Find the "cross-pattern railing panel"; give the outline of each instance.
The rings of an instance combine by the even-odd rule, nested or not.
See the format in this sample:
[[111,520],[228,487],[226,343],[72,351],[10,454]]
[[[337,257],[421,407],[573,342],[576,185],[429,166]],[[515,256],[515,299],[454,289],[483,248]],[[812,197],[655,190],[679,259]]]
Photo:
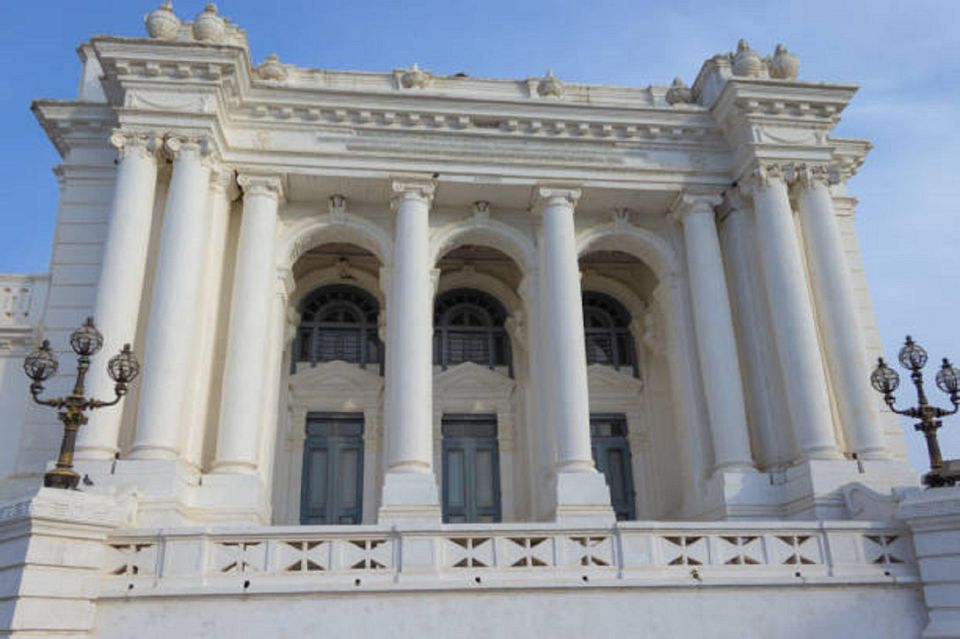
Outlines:
[[174,530],[121,533],[110,541],[104,568],[105,591],[130,595],[187,588],[220,592],[238,587],[278,591],[317,588],[333,590],[406,588],[405,584],[436,588],[499,583],[512,587],[528,583],[643,585],[647,583],[726,584],[739,581],[779,585],[820,580],[826,583],[841,583],[850,578],[859,583],[909,582],[917,578],[908,532],[874,523],[789,524],[620,524],[608,529],[576,529],[550,525],[509,524],[449,526],[434,530],[399,530],[368,526],[275,528],[178,532]]

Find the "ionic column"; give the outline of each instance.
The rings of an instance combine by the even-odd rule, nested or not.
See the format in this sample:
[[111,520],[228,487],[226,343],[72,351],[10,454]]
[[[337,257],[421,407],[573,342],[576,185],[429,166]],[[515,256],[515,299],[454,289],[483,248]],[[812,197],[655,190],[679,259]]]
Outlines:
[[818,340],[813,310],[808,292],[803,263],[785,181],[780,167],[773,165],[759,169],[750,186],[755,204],[757,243],[773,324],[776,346],[785,385],[788,407],[798,444],[807,458],[831,459],[839,457],[833,426],[826,380]]
[[[104,246],[93,317],[104,336],[103,353],[110,357],[126,343],[134,343],[144,287],[144,279],[155,200],[157,173],[156,153],[160,142],[155,136],[117,131],[111,137],[110,141],[120,151],[113,202],[111,207],[107,237]],[[76,456],[81,459],[113,459],[117,451],[122,412],[119,407],[91,412],[89,424],[78,432]],[[95,397],[112,397],[114,384],[107,375],[106,366],[91,367],[88,378],[89,392]]]
[[434,193],[434,184],[427,182],[394,182],[392,206],[396,216],[393,263],[388,285],[387,312],[387,346],[389,350],[386,365],[385,430],[387,441],[386,466],[379,522],[406,520],[438,521],[440,516],[437,486],[433,475],[432,326],[434,285],[429,247],[429,212]]
[[752,414],[754,427],[756,431],[755,461],[762,466],[778,465],[790,460],[794,446],[789,425],[789,414],[777,399],[780,385],[780,373],[770,359],[776,348],[767,319],[767,311],[756,262],[756,246],[751,207],[737,190],[726,192],[721,211],[724,260],[728,268],[730,296],[735,300],[735,328],[743,357],[741,364],[748,398],[748,414]]
[[556,520],[612,518],[609,493],[604,478],[596,471],[592,457],[589,420],[589,403],[580,275],[575,235],[574,210],[580,195],[579,189],[543,187],[537,189],[537,207],[542,216],[540,320],[545,339],[543,379],[545,422],[555,430],[557,449],[557,459],[554,467],[557,481]]
[[144,372],[132,459],[176,459],[180,453],[184,402],[191,377],[190,369],[199,321],[199,290],[204,264],[207,221],[207,210],[210,168],[207,163],[207,145],[205,140],[171,135],[165,142],[165,148],[174,158],[171,182],[168,192],[155,277],[150,321],[147,332]]
[[223,279],[231,203],[237,194],[234,171],[229,168],[220,166],[212,170],[210,182],[209,219],[208,237],[200,299],[201,319],[193,369],[194,378],[190,390],[191,395],[185,420],[187,427],[184,457],[196,465],[200,465],[210,418],[217,416],[215,411],[211,416],[211,401],[214,396],[218,329],[222,313]]
[[216,455],[213,473],[253,473],[257,470],[264,394],[270,392],[267,380],[269,349],[281,347],[274,343],[271,324],[275,274],[274,251],[279,205],[282,193],[281,179],[276,176],[241,174],[237,181],[243,191],[243,205],[231,301]]
[[855,305],[849,271],[824,167],[803,167],[795,188],[809,272],[825,344],[826,358],[833,382],[841,420],[850,449],[864,458],[887,458],[873,397],[868,385],[868,367],[865,343]]
[[682,221],[688,274],[693,305],[696,339],[713,443],[715,469],[735,468],[748,469],[752,467],[752,462],[744,399],[744,393],[729,298],[716,223],[714,208],[723,201],[720,196],[695,196],[683,195],[675,205],[674,214]]
[[285,371],[289,371],[289,360],[290,346],[296,330],[296,326],[289,326],[288,319],[290,309],[288,305],[291,294],[295,288],[295,282],[291,269],[285,266],[277,269],[273,283],[272,312],[265,370],[265,384],[264,403],[261,413],[262,432],[261,437],[259,470],[265,485],[272,486],[274,464],[280,419],[282,389],[287,378]]

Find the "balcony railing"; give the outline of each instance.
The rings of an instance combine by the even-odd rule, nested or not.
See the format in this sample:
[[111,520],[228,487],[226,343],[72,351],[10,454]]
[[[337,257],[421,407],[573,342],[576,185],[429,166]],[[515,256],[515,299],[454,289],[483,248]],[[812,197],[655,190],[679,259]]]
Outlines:
[[125,532],[110,539],[101,597],[327,591],[375,591],[431,589],[695,586],[700,587],[740,585],[768,586],[915,583],[918,579],[908,532],[885,525],[861,522],[693,523],[629,522],[609,528],[574,528],[548,524],[448,525],[435,529],[401,530],[373,526],[329,527],[268,527],[252,529],[172,529]]
[[39,320],[41,311],[46,293],[48,277],[44,275],[34,275],[0,274],[0,328],[26,328],[35,326]]

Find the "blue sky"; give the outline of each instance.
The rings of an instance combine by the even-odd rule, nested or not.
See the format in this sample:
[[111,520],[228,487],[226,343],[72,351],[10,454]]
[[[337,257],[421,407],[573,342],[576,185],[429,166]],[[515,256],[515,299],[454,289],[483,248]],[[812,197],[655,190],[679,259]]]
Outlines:
[[[837,129],[838,135],[869,138],[876,146],[849,188],[859,199],[858,231],[883,339],[892,358],[907,331],[930,350],[933,363],[944,355],[960,357],[960,341],[955,336],[960,282],[960,153],[960,3],[954,0],[898,2],[879,0],[770,0],[755,2],[613,0],[573,1],[494,0],[482,3],[445,0],[395,2],[296,0],[226,0],[219,9],[248,31],[255,62],[276,51],[284,61],[312,67],[385,71],[415,62],[436,73],[464,72],[476,77],[525,78],[552,69],[561,80],[632,85],[667,84],[677,75],[691,83],[703,60],[715,53],[732,50],[742,36],[764,56],[780,41],[801,57],[801,79],[858,83],[862,87]],[[44,272],[47,268],[58,194],[51,168],[59,157],[28,110],[32,99],[74,97],[80,74],[74,48],[93,34],[143,35],[142,16],[160,2],[125,0],[15,2],[4,0],[0,9],[0,51],[7,62],[5,88],[0,94],[0,131],[5,149],[0,160],[0,272]],[[960,418],[946,424],[942,439],[945,455],[960,459]],[[184,19],[202,10],[201,0],[175,0],[175,10]],[[911,459],[920,467],[926,458],[919,434],[909,433]]]

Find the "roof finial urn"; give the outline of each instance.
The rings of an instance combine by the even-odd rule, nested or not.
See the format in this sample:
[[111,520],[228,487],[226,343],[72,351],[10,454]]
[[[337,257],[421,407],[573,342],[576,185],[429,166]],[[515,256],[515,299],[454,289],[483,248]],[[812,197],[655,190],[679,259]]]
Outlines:
[[181,23],[179,19],[173,11],[172,2],[169,0],[165,0],[159,7],[144,16],[144,23],[148,34],[150,38],[165,40],[172,40],[176,38],[179,33]]
[[769,68],[770,76],[775,79],[794,80],[798,77],[799,71],[799,58],[793,53],[789,52],[783,44],[777,44],[774,55],[770,61]]
[[257,71],[260,77],[265,80],[282,81],[286,79],[287,75],[286,69],[279,59],[278,55],[274,53],[267,56],[265,60],[257,67]]
[[759,77],[763,68],[763,62],[760,57],[747,43],[744,38],[738,41],[737,51],[733,59],[733,73],[735,76],[748,77]]
[[672,105],[680,103],[693,103],[693,98],[691,89],[685,84],[681,78],[676,77],[667,91],[665,98],[668,104]]
[[195,39],[199,41],[212,42],[220,42],[224,39],[226,31],[225,21],[217,14],[217,6],[213,3],[208,3],[203,10],[195,19],[193,25],[193,34]]
[[400,83],[402,87],[406,89],[417,88],[425,88],[431,83],[431,77],[429,72],[420,69],[417,63],[413,63],[409,69],[404,71],[400,76]]
[[552,70],[548,69],[544,78],[541,79],[537,87],[537,93],[542,97],[552,96],[555,97],[560,97],[564,91],[564,84],[554,76]]

